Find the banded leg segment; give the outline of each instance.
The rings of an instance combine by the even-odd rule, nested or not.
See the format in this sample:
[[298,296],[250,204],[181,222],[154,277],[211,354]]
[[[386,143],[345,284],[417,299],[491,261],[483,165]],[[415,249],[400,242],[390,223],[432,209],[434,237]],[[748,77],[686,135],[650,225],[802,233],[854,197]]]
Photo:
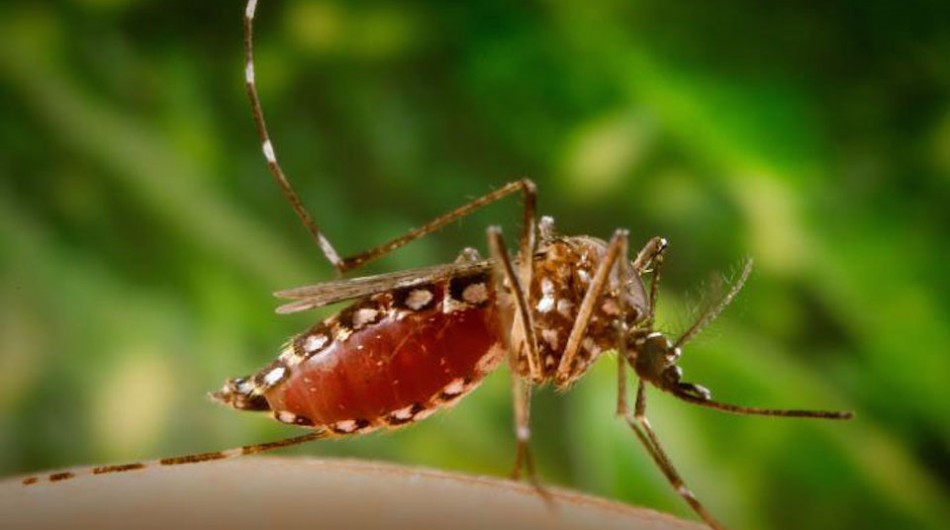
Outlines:
[[634,261],[633,266],[639,276],[652,269],[652,274],[647,317],[643,325],[646,327],[652,328],[655,318],[655,310],[664,256],[668,247],[668,243],[666,239],[659,237],[653,237],[641,250]]
[[646,245],[638,252],[637,256],[634,260],[633,265],[638,274],[643,274],[649,271],[653,267],[658,265],[656,260],[661,259],[668,247],[668,241],[664,238],[656,236],[648,241]]
[[89,467],[54,473],[44,476],[31,476],[22,480],[22,485],[31,485],[43,482],[58,482],[79,477],[143,470],[149,468],[201,463],[216,460],[221,460],[262,453],[305,443],[332,436],[330,431],[319,429],[303,435],[266,443],[247,445],[226,450],[192,454],[149,461],[123,464]]
[[[293,210],[329,262],[340,274],[359,267],[432,232],[483,207],[516,192],[522,192],[524,199],[523,230],[521,250],[523,255],[530,256],[535,244],[535,230],[536,186],[529,180],[521,180],[509,183],[499,189],[443,215],[404,235],[366,251],[347,258],[341,258],[310,215],[284,173],[278,161],[273,143],[270,138],[256,86],[253,46],[253,25],[258,0],[249,0],[246,5],[244,20],[245,84],[261,146],[269,171]],[[530,280],[530,266],[522,266],[522,281]]]
[[267,130],[265,119],[256,87],[253,47],[253,22],[256,10],[257,0],[249,0],[246,6],[244,21],[245,79],[246,90],[251,106],[252,113],[263,152],[269,171],[293,210],[306,228],[326,258],[339,272],[343,271],[343,261],[311,217],[285,175],[277,159],[275,151]]
[[[526,471],[529,480],[542,497],[550,501],[550,496],[538,480],[530,447],[530,406],[532,373],[532,366],[540,369],[539,355],[532,322],[524,291],[512,265],[499,229],[491,226],[488,230],[489,247],[494,260],[496,285],[501,285],[506,281],[511,287],[516,311],[510,320],[506,318],[506,312],[499,307],[498,316],[499,334],[502,338],[509,364],[513,400],[516,437],[516,457],[511,478],[520,479],[522,468]],[[527,350],[529,373],[528,380],[523,379],[518,366],[521,352]],[[512,343],[511,336],[516,329],[522,330],[522,342],[515,347]],[[520,328],[514,328],[516,322],[520,322]]]
[[670,459],[663,449],[646,415],[646,406],[645,385],[642,380],[638,383],[636,404],[632,415],[627,404],[627,395],[625,385],[625,366],[621,355],[619,376],[624,382],[619,386],[617,411],[629,425],[674,489],[690,506],[696,514],[700,517],[714,530],[726,530],[699,501],[687,486]]
[[[487,230],[491,255],[494,261],[496,272],[497,285],[502,286],[505,282],[510,286],[515,307],[515,314],[511,329],[501,329],[501,335],[510,341],[509,336],[523,337],[523,342],[513,347],[509,344],[509,350],[517,359],[523,347],[526,351],[529,376],[530,381],[542,381],[541,364],[532,312],[528,302],[526,286],[522,284],[515,272],[499,228],[492,226]],[[515,376],[519,373],[517,363],[513,368]]]

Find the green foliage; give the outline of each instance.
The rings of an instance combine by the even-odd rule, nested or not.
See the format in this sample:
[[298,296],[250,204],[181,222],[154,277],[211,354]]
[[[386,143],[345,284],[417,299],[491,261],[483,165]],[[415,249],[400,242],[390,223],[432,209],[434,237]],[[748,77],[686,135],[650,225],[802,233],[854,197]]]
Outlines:
[[[630,227],[635,245],[658,233],[672,241],[660,310],[664,327],[681,330],[710,271],[729,271],[747,254],[760,265],[740,298],[683,356],[687,379],[707,385],[722,400],[752,405],[854,409],[858,418],[847,424],[726,416],[651,393],[651,418],[687,481],[718,516],[735,528],[943,528],[950,513],[950,353],[950,245],[950,87],[948,10],[935,3],[838,2],[806,6],[797,3],[614,1],[364,3],[294,0],[259,6],[257,77],[278,153],[308,207],[343,253],[367,248],[519,176],[538,182],[543,213],[554,215],[564,232],[607,236],[615,226]],[[268,362],[284,339],[323,315],[274,316],[270,291],[332,277],[266,173],[243,93],[239,4],[87,0],[0,7],[0,299],[0,469],[8,474],[86,463],[115,462],[271,440],[292,431],[264,419],[211,405],[203,393]],[[614,363],[606,358],[567,396],[541,392],[535,400],[534,442],[542,474],[550,481],[680,514],[690,514],[614,412]],[[375,458],[479,473],[506,474],[514,452],[507,375],[500,373],[452,412],[391,435],[307,446],[300,453]],[[517,208],[513,200],[472,217],[371,267],[372,272],[448,261],[465,245],[484,247],[484,228],[495,222],[516,234]]]

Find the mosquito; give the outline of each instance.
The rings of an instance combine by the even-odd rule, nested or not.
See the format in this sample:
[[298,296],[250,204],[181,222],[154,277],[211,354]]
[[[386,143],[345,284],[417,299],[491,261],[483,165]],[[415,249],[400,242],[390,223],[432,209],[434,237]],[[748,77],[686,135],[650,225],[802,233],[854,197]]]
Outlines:
[[[617,229],[608,241],[586,236],[558,235],[551,217],[536,218],[537,187],[529,180],[514,181],[395,239],[350,257],[342,259],[302,204],[280,166],[268,131],[255,84],[253,33],[256,0],[248,0],[244,18],[245,81],[252,112],[269,172],[328,262],[341,276],[510,195],[521,194],[523,221],[518,254],[510,256],[500,227],[487,228],[488,260],[469,247],[453,263],[377,275],[331,281],[277,292],[276,296],[289,300],[276,311],[289,314],[355,299],[355,303],[286,342],[275,360],[252,376],[231,378],[210,397],[237,410],[266,412],[280,422],[310,429],[306,434],[277,441],[138,463],[100,466],[25,478],[23,484],[64,481],[83,475],[98,475],[210,461],[255,454],[326,438],[348,436],[408,426],[458,402],[505,362],[511,371],[516,447],[513,478],[527,477],[542,495],[547,495],[537,479],[529,446],[531,391],[548,384],[566,392],[605,353],[615,350],[618,363],[618,396],[616,412],[625,420],[676,492],[712,529],[724,528],[690,491],[659,441],[646,414],[647,383],[691,404],[737,414],[849,420],[851,412],[751,408],[715,401],[705,387],[684,381],[678,363],[684,346],[721,313],[737,294],[752,271],[749,259],[737,280],[721,300],[707,308],[684,334],[673,340],[655,329],[654,320],[662,266],[669,243],[661,237],[651,238],[631,260],[628,230]],[[627,369],[632,369],[638,379],[633,408],[628,404]],[[642,279],[649,275],[649,291]]]

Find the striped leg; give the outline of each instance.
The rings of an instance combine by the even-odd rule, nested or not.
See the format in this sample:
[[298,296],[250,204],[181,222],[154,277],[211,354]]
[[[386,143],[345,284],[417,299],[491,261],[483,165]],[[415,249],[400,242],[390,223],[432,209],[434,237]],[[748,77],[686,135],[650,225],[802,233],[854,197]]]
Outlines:
[[648,314],[643,326],[652,328],[654,322],[656,303],[661,274],[663,259],[668,248],[668,243],[666,239],[658,237],[654,237],[648,242],[638,254],[634,261],[633,266],[639,276],[651,270],[652,274],[650,292],[648,304]]
[[[256,85],[253,48],[253,24],[258,0],[249,0],[246,6],[244,22],[245,76],[246,89],[259,138],[268,169],[295,213],[332,266],[341,274],[361,266],[434,231],[481,208],[519,191],[523,196],[523,229],[521,249],[522,255],[530,256],[535,244],[535,224],[536,187],[529,179],[515,181],[449,212],[402,236],[350,257],[342,258],[324,235],[306,209],[285,175],[278,161],[274,147],[268,132]],[[531,270],[529,265],[522,265],[520,277],[525,285],[530,285]]]
[[[523,338],[522,342],[509,348],[509,352],[517,358],[522,350],[526,350],[529,380],[533,382],[542,380],[540,357],[532,314],[528,301],[528,289],[531,285],[522,283],[521,276],[516,275],[499,228],[492,225],[487,231],[491,256],[494,261],[496,271],[495,275],[499,286],[507,283],[511,288],[515,309],[514,321],[512,329],[502,329],[502,336],[508,338],[512,336]],[[527,261],[530,266],[532,259],[522,258],[522,262]],[[514,374],[518,374],[517,365],[514,365]]]
[[210,461],[227,459],[267,452],[286,447],[297,445],[332,436],[329,431],[321,430],[317,430],[303,435],[266,443],[249,445],[221,451],[199,453],[142,462],[81,468],[67,471],[50,474],[44,477],[38,476],[27,477],[21,481],[25,485],[31,485],[43,482],[57,482],[80,477],[143,470],[148,468],[200,463]]
[[[495,264],[496,285],[501,285],[506,282],[510,285],[515,307],[515,313],[510,320],[503,316],[505,312],[499,308],[499,319],[500,335],[507,353],[511,375],[517,450],[512,478],[519,479],[523,468],[528,478],[540,495],[550,502],[550,495],[543,487],[537,477],[530,448],[530,401],[532,376],[530,372],[532,363],[530,359],[534,356],[534,365],[539,367],[537,346],[533,325],[529,319],[530,313],[524,291],[510,260],[500,230],[496,227],[489,227],[488,232],[489,245]],[[527,380],[520,375],[519,360],[523,351],[527,355],[529,371]],[[523,338],[516,346],[512,344],[511,336],[520,330]],[[520,326],[512,325],[520,320]]]
[[645,412],[646,404],[645,385],[642,380],[638,383],[637,396],[634,412],[629,412],[625,384],[625,368],[623,356],[620,356],[620,377],[624,379],[619,389],[617,410],[633,430],[656,464],[661,470],[673,488],[710,527],[715,530],[726,530],[702,504],[688,488],[662,447],[659,440],[655,434]]
[[266,124],[256,87],[253,48],[253,22],[257,4],[257,0],[249,0],[246,5],[244,23],[245,77],[246,89],[250,102],[255,123],[265,159],[270,172],[294,211],[306,228],[327,259],[338,271],[342,271],[342,260],[327,238],[322,233],[302,203],[286,177],[277,159],[275,151],[267,130]]

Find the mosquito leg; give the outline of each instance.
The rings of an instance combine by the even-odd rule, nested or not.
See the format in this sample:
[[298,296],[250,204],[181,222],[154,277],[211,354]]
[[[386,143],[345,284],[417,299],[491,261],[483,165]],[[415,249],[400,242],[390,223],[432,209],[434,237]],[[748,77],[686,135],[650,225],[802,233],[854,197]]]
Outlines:
[[621,387],[618,397],[618,414],[622,414],[625,420],[634,432],[676,492],[688,503],[695,513],[705,521],[713,530],[725,530],[725,527],[718,522],[689,489],[666,454],[654,432],[645,412],[646,405],[645,388],[645,383],[641,380],[638,385],[636,402],[633,414],[631,414],[627,405],[627,399],[625,388]]
[[608,246],[605,256],[599,265],[593,277],[581,303],[570,334],[556,372],[555,381],[559,383],[565,381],[573,368],[580,344],[594,310],[594,305],[600,297],[608,283],[609,273],[620,256],[625,262],[628,242],[628,231],[619,228],[614,234]]
[[644,325],[651,328],[655,319],[655,311],[663,263],[665,254],[668,248],[668,243],[666,239],[658,237],[653,237],[643,248],[638,254],[634,262],[633,266],[638,275],[642,275],[650,269],[652,269],[652,273],[648,307],[648,315],[644,322]]
[[[617,380],[618,384],[618,392],[617,415],[623,414],[626,395],[626,359],[624,353],[629,330],[626,328],[628,304],[624,302],[627,298],[622,296],[620,305],[615,338],[616,342],[618,366]],[[617,265],[619,278],[627,278],[628,266],[626,255],[628,250],[625,246]],[[649,247],[661,238],[653,238],[638,255],[634,263],[635,269],[639,277],[643,268],[641,257]],[[665,239],[662,245],[665,249]]]
[[244,22],[245,78],[246,90],[251,106],[252,113],[263,152],[269,170],[274,179],[293,210],[331,265],[339,271],[343,270],[343,262],[329,241],[323,234],[310,215],[286,177],[277,159],[273,144],[268,133],[265,119],[256,87],[254,64],[253,43],[253,20],[255,15],[257,0],[249,0],[246,6]]
[[[525,180],[529,185],[523,193],[524,199],[522,225],[522,234],[520,239],[519,260],[519,277],[520,283],[523,288],[522,298],[519,302],[524,308],[528,308],[529,294],[531,289],[534,263],[533,257],[536,247],[536,224],[535,220],[536,204],[536,188],[533,182]],[[525,337],[531,336],[532,346],[529,350],[538,371],[535,375],[540,376],[540,358],[535,337],[533,317],[533,311],[523,311],[528,316],[519,320],[523,329],[518,332],[523,332]]]
[[[528,353],[529,380],[524,380],[519,367],[519,361],[524,350],[533,351],[537,360],[537,345],[534,338],[533,325],[521,327],[531,331],[523,335],[523,339],[514,348],[511,338],[513,328],[511,320],[504,317],[504,311],[499,307],[499,330],[509,363],[513,400],[516,437],[516,458],[511,475],[514,480],[520,479],[522,468],[526,471],[528,479],[543,498],[550,503],[551,497],[538,480],[530,447],[531,354]],[[512,320],[524,322],[528,313],[523,292],[516,277],[500,232],[496,226],[488,228],[489,245],[495,265],[496,286],[506,281],[511,285],[516,307]]]
[[655,316],[663,265],[664,263],[664,254],[660,253],[653,258],[653,270],[650,287],[650,299],[647,319],[646,320],[646,325],[652,328],[655,321]]
[[54,473],[44,477],[34,476],[23,479],[22,483],[27,486],[45,481],[50,482],[57,482],[84,476],[89,476],[143,470],[147,468],[192,464],[216,460],[235,458],[240,456],[256,454],[305,443],[315,440],[332,436],[330,432],[325,430],[317,430],[303,435],[267,443],[248,445],[227,450],[193,454],[143,462],[82,468],[63,472]]
[[512,480],[520,480],[522,468],[527,479],[537,492],[549,505],[553,505],[553,499],[538,477],[530,447],[530,410],[531,388],[530,382],[523,380],[516,372],[512,371],[512,391],[513,391],[517,449],[515,462],[511,474]]
[[512,371],[512,390],[514,401],[514,413],[517,449],[515,462],[511,474],[512,479],[517,480],[521,478],[523,469],[528,480],[542,496],[549,497],[548,493],[539,480],[537,476],[533,458],[530,448],[530,412],[531,386],[516,373]]
[[668,247],[668,243],[665,238],[657,237],[653,237],[647,243],[638,253],[633,263],[634,268],[638,274],[642,274],[648,271],[654,265],[654,260],[664,254]]
[[[516,275],[499,228],[492,225],[487,231],[491,256],[494,260],[496,271],[496,276],[500,281],[497,285],[502,285],[506,283],[510,286],[515,308],[515,316],[512,329],[501,329],[501,334],[507,338],[510,334],[523,340],[513,348],[509,347],[509,351],[519,356],[522,346],[527,350],[527,359],[529,378],[532,382],[541,380],[542,374],[533,319],[528,303],[525,288]],[[519,367],[515,365],[513,374],[518,375],[520,372]]]
[[[253,46],[253,24],[258,0],[249,0],[246,5],[244,22],[245,74],[246,89],[259,138],[268,169],[295,213],[332,266],[340,273],[359,267],[427,234],[437,230],[449,223],[519,190],[524,196],[524,221],[522,243],[522,254],[530,256],[534,246],[536,187],[530,180],[512,182],[499,189],[435,219],[427,224],[400,237],[354,256],[342,259],[312,218],[286,177],[277,159],[274,147],[269,135],[259,96],[256,87]],[[521,278],[530,278],[530,269],[523,269]]]
[[[366,251],[344,259],[338,269],[342,272],[356,268],[381,257],[411,242],[435,231],[454,221],[466,216],[479,209],[516,192],[521,192],[523,196],[523,219],[521,251],[522,255],[532,256],[535,242],[536,187],[530,180],[520,180],[509,183],[498,189],[436,218],[419,228],[412,230],[404,235]],[[526,264],[522,264],[522,279],[526,276],[530,279],[530,269],[525,273]],[[526,262],[530,266],[530,259]]]

